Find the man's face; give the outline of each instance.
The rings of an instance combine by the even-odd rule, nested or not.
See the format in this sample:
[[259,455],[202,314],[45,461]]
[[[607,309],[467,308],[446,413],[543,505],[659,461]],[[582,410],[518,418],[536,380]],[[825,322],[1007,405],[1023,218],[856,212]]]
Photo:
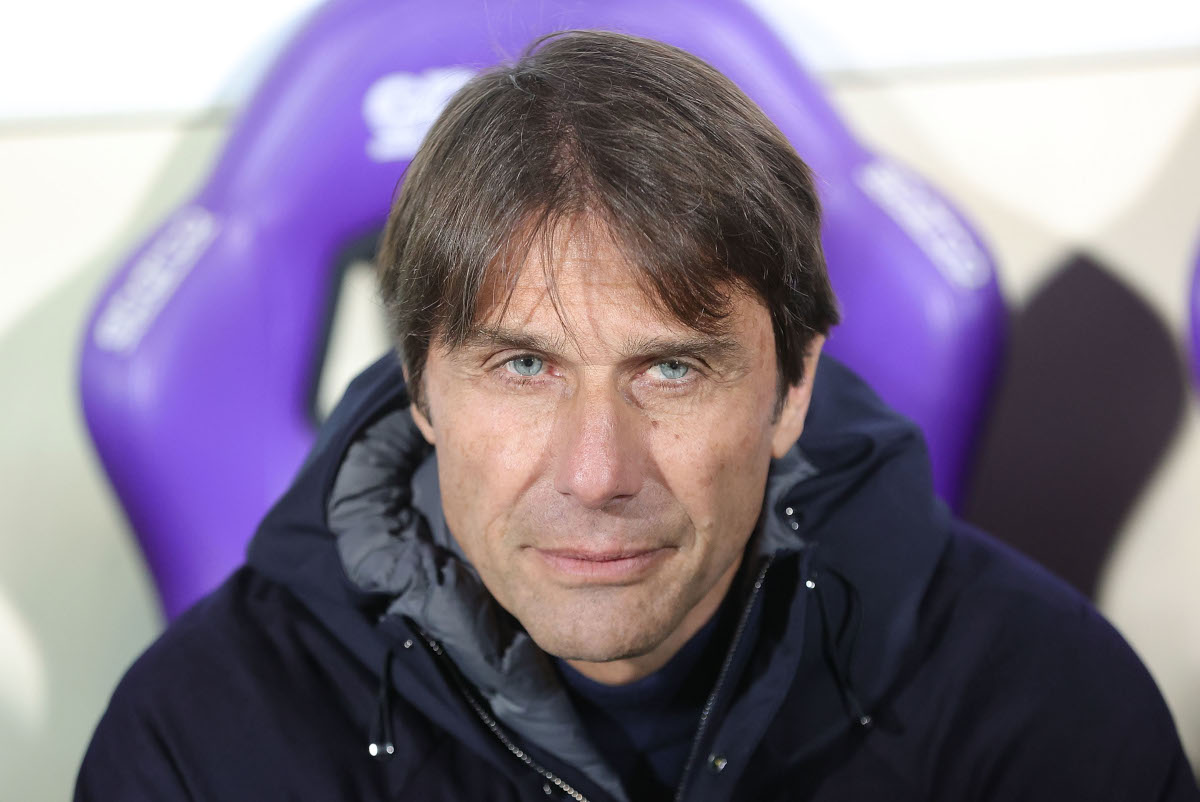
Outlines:
[[800,434],[811,381],[791,389],[778,417],[774,339],[767,309],[754,298],[735,297],[726,334],[710,337],[665,317],[638,287],[631,268],[605,239],[576,230],[553,264],[561,318],[548,294],[543,265],[531,256],[508,302],[480,310],[479,334],[460,348],[431,347],[424,375],[429,417],[414,413],[426,437],[436,445],[442,500],[448,527],[492,594],[525,628],[539,646],[603,682],[626,682],[656,670],[712,615],[727,591],[761,508],[769,459],[786,451]]

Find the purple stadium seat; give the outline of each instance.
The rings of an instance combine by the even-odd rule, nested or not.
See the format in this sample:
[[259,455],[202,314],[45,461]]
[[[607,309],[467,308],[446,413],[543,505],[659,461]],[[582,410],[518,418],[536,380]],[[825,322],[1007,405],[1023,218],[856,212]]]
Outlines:
[[258,519],[295,472],[315,434],[311,402],[334,285],[334,263],[347,244],[380,229],[396,185],[425,130],[449,95],[475,71],[517,54],[537,34],[565,28],[609,28],[661,39],[696,53],[730,76],[772,117],[818,174],[827,215],[824,241],[846,321],[830,340],[829,350],[858,369],[891,403],[921,424],[930,444],[939,493],[956,505],[998,365],[1005,316],[991,261],[968,224],[912,172],[860,146],[789,51],[753,12],[733,0],[580,3],[573,0],[516,0],[492,7],[469,0],[447,0],[426,6],[385,0],[335,0],[319,10],[281,55],[239,119],[208,182],[129,257],[104,290],[86,330],[81,359],[82,406],[97,450],[143,548],[169,617],[174,616],[238,565]]

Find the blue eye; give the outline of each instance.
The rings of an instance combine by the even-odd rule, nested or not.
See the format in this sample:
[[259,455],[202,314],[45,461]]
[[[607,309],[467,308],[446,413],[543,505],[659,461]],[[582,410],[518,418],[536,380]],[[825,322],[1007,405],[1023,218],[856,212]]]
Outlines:
[[525,355],[508,361],[506,365],[517,375],[529,377],[535,376],[542,371],[543,362],[540,358],[530,355]]
[[664,379],[673,380],[679,380],[686,376],[690,369],[690,366],[676,360],[668,360],[655,365]]

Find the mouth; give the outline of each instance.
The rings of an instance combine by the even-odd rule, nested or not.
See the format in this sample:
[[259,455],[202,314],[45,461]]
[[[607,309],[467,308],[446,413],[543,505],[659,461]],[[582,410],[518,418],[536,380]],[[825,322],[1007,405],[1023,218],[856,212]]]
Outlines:
[[582,549],[551,549],[531,548],[531,550],[551,573],[578,582],[601,584],[628,584],[642,579],[674,550],[667,547],[594,551]]

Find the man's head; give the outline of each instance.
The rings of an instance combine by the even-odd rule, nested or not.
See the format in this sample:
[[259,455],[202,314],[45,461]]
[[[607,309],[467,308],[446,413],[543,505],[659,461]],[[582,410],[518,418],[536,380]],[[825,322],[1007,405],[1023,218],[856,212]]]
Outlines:
[[769,460],[790,448],[802,429],[817,351],[837,316],[819,242],[819,206],[808,170],[782,135],[732,83],[697,58],[665,45],[613,33],[577,32],[545,37],[513,65],[480,74],[451,100],[409,168],[378,256],[383,297],[402,349],[417,421],[438,451],[443,505],[451,531],[491,592],[543,648],[610,682],[630,679],[658,667],[712,614],[728,587],[759,513]]

